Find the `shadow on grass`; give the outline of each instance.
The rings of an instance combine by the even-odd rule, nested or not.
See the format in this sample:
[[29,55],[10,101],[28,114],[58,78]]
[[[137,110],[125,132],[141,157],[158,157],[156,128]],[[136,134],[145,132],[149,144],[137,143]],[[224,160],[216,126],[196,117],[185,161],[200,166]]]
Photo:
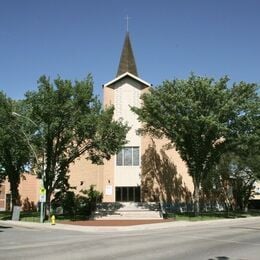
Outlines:
[[90,217],[89,216],[81,215],[76,215],[72,216],[68,215],[58,215],[60,216],[56,216],[56,221],[79,221],[90,220]]
[[11,215],[7,216],[5,216],[0,218],[0,220],[11,220]]
[[0,220],[11,220],[11,212],[7,211],[1,211],[0,214]]
[[[36,211],[32,211],[34,212],[21,212],[20,215],[20,221],[31,222],[40,222],[40,213]],[[62,220],[70,221],[89,220],[90,217],[85,215],[72,215],[74,216],[66,215],[58,215],[60,216],[56,216],[56,220],[59,221],[64,221]],[[12,215],[11,212],[0,212],[0,220],[4,220],[3,221],[12,219]]]
[[194,212],[182,212],[184,213],[176,212],[177,213],[172,212],[174,213],[169,213],[167,214],[167,218],[174,218],[177,220],[186,220],[193,221],[206,220],[223,219],[227,219],[244,218],[252,216],[260,216],[259,211],[258,213],[254,212],[252,215],[252,212],[246,212],[248,213],[242,212],[203,212],[198,215],[194,215]]

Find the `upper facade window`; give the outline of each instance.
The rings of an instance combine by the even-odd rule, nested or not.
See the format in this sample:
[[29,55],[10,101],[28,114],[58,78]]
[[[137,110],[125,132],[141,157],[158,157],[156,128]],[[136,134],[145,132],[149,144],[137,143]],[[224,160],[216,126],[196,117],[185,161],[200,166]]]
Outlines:
[[139,147],[125,147],[117,154],[117,158],[116,160],[117,166],[138,166],[139,164]]

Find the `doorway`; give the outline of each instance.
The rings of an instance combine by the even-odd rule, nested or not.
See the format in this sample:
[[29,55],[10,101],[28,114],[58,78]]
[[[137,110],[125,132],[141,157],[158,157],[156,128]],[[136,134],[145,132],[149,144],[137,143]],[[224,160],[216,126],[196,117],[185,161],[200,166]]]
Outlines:
[[134,187],[116,187],[116,202],[140,202],[140,186],[136,186]]

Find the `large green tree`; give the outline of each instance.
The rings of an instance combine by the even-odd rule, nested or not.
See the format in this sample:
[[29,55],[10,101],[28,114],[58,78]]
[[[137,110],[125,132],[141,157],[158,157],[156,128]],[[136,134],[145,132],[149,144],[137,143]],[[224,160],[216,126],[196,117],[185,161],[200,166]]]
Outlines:
[[28,147],[28,141],[24,131],[19,125],[16,119],[12,116],[12,112],[15,108],[17,110],[19,106],[15,101],[7,97],[4,93],[0,92],[0,175],[0,179],[4,180],[7,178],[10,184],[12,206],[20,205],[19,186],[20,181],[22,173],[24,173],[29,164],[30,160],[30,147]]
[[[250,124],[246,123],[247,127],[251,124],[251,130],[249,133],[246,131],[240,131],[240,135],[235,139],[233,144],[229,148],[221,157],[221,159],[207,179],[202,183],[203,193],[205,192],[209,197],[213,197],[218,194],[222,199],[222,202],[227,202],[226,205],[228,209],[231,205],[233,209],[237,209],[245,211],[248,207],[249,199],[252,198],[255,181],[260,178],[260,120],[256,117]],[[254,114],[257,115],[259,116],[259,112]],[[217,189],[212,188],[217,186]],[[259,104],[257,109],[259,110]]]
[[[225,203],[227,208],[246,210],[248,205],[249,200],[253,193],[253,191],[255,180],[260,179],[260,107],[259,96],[254,92],[254,88],[250,90],[243,91],[236,91],[235,89],[240,88],[239,85],[233,90],[233,99],[240,104],[239,105],[237,110],[238,116],[232,123],[232,128],[231,130],[232,136],[229,140],[228,150],[222,155],[220,160],[206,179],[202,183],[203,192],[208,198],[212,197],[214,201],[217,197],[221,203]],[[251,84],[246,86],[251,89]]]
[[257,95],[257,85],[242,82],[231,87],[228,87],[228,78],[224,77],[217,81],[210,78],[192,75],[186,80],[180,80],[166,81],[161,85],[142,96],[143,106],[140,108],[132,108],[134,112],[138,115],[139,120],[143,123],[143,131],[160,137],[163,136],[167,137],[180,154],[181,158],[186,162],[190,176],[192,177],[194,186],[194,207],[195,213],[199,212],[199,194],[202,181],[219,159],[221,154],[234,142],[239,135],[250,135],[255,130],[251,123],[251,119],[256,120],[256,107],[259,106],[259,98]]
[[216,166],[212,170],[208,175],[207,178],[202,181],[202,192],[204,201],[208,205],[215,206],[218,204],[225,205],[226,210],[241,210],[246,211],[248,207],[249,200],[252,196],[255,182],[259,173],[259,162],[260,158],[259,154],[249,154],[245,157],[240,154],[236,154],[233,152],[227,152],[222,155],[220,160]]
[[[69,177],[68,172],[70,164],[74,162],[78,157],[83,156],[94,163],[102,163],[104,159],[110,159],[111,155],[117,153],[121,147],[126,143],[126,134],[128,130],[128,126],[121,122],[113,120],[113,114],[114,108],[110,107],[103,109],[101,104],[97,97],[93,95],[93,81],[90,75],[86,80],[72,82],[69,80],[64,80],[59,77],[52,82],[46,76],[42,76],[38,82],[38,90],[26,93],[26,101],[27,116],[38,125],[38,129],[37,134],[42,136],[36,139],[39,153],[39,158],[44,159],[44,172],[42,176],[46,193],[46,203],[48,208],[51,196],[56,189],[65,190],[69,187],[68,182]],[[44,157],[40,155],[44,150]]]

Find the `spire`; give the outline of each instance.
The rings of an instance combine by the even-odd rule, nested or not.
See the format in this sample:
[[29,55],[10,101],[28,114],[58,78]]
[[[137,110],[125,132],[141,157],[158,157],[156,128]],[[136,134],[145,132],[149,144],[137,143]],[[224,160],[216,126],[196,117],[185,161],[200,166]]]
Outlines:
[[129,32],[127,32],[126,35],[122,51],[118,69],[117,76],[117,77],[127,72],[128,72],[138,77],[137,69],[136,67],[135,60],[132,49],[130,39]]

